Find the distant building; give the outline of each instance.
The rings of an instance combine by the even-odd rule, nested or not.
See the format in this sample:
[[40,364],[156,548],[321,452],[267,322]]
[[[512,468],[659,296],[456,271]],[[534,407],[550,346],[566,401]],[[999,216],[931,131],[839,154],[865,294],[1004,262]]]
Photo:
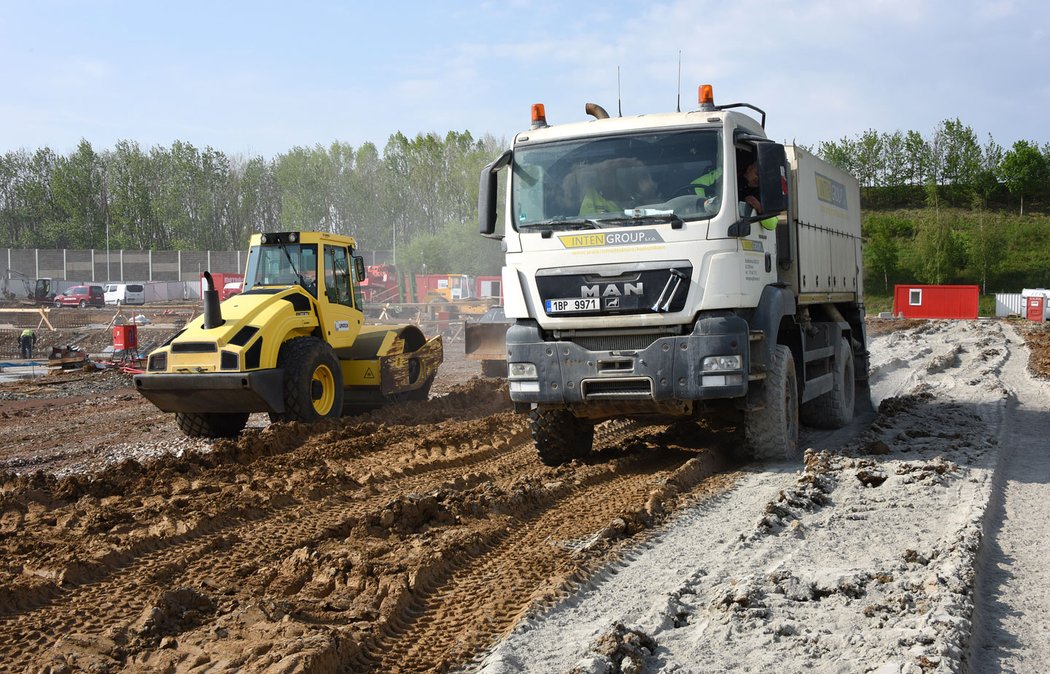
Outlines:
[[978,312],[979,287],[974,285],[895,285],[893,314],[900,317],[926,319],[977,319]]

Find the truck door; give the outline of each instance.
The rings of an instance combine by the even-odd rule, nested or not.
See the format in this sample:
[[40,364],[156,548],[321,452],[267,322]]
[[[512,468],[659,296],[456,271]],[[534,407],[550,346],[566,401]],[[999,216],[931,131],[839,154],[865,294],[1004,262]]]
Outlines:
[[[760,293],[764,286],[777,281],[776,264],[776,223],[767,219],[750,224],[750,233],[741,239],[741,247],[744,254],[744,278],[745,292]],[[738,217],[754,216],[760,214],[752,206],[756,197],[762,207],[776,199],[767,199],[767,192],[773,191],[768,179],[763,179],[770,171],[770,167],[765,165],[770,159],[754,144],[738,145],[736,153],[737,167],[737,200],[736,205]],[[766,213],[769,209],[763,208],[762,213]],[[775,211],[770,217],[776,217]]]

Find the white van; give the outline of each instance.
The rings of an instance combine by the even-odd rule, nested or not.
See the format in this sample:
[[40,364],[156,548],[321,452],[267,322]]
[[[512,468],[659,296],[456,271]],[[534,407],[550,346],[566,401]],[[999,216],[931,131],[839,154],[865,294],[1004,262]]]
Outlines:
[[143,305],[145,301],[144,285],[139,284],[111,283],[104,286],[104,297],[106,305]]

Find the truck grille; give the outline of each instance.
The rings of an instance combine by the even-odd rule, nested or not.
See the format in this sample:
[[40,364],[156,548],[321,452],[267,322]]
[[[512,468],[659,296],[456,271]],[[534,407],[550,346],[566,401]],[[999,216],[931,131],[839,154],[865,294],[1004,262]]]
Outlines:
[[660,337],[668,335],[664,334],[650,334],[617,335],[613,336],[573,336],[571,341],[583,348],[592,351],[636,351],[645,349]]
[[602,399],[652,399],[652,381],[644,377],[637,378],[599,379],[586,380],[582,381],[582,391],[584,398],[589,400]]

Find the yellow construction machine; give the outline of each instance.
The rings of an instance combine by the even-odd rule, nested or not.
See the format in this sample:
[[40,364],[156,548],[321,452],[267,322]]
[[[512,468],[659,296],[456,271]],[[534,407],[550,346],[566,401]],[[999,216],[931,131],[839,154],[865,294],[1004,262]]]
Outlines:
[[441,337],[427,338],[416,325],[365,325],[358,282],[365,277],[363,259],[355,255],[356,243],[352,237],[316,232],[256,233],[251,239],[243,291],[220,304],[219,293],[207,271],[204,312],[147,357],[146,371],[133,377],[137,390],[163,411],[174,412],[180,429],[190,437],[231,437],[241,433],[251,412],[268,412],[272,421],[317,421],[405,400],[425,400],[443,356]]

